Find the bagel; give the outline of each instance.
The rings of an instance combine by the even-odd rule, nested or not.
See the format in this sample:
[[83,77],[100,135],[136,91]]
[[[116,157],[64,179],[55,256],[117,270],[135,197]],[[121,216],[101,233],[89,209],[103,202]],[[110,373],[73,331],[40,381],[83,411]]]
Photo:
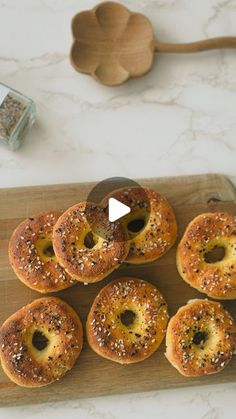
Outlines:
[[212,301],[196,299],[191,301],[185,306],[180,308],[176,314],[171,318],[167,328],[166,341],[166,356],[170,363],[183,375],[189,377],[196,377],[219,372],[224,369],[231,359],[235,350],[236,344],[236,329],[231,316],[223,307],[220,303]]
[[12,268],[19,279],[27,286],[41,293],[60,291],[73,285],[76,281],[69,276],[58,262],[53,249],[52,240],[52,233],[54,225],[62,213],[57,211],[42,212],[23,221],[14,231],[10,239],[8,251],[9,258]]
[[140,264],[154,261],[162,256],[172,247],[176,240],[177,234],[177,226],[174,213],[172,208],[166,199],[157,192],[149,188],[135,187],[117,189],[108,195],[102,200],[101,205],[108,206],[109,198],[111,197],[116,199],[131,208],[131,212],[127,215],[122,217],[121,221],[126,231],[127,236],[130,240],[130,250],[125,262],[136,264]]
[[82,336],[83,338],[82,326],[79,317],[71,307],[60,299],[53,297],[44,297],[34,301],[19,310],[5,321],[0,330],[0,359],[2,367],[7,376],[19,386],[28,387],[39,387],[47,385],[61,378],[72,368],[80,353],[82,348]]
[[155,286],[143,280],[129,277],[124,277],[115,280],[103,288],[94,300],[86,322],[87,339],[90,346],[98,355],[121,364],[127,364],[140,362],[152,355],[159,347],[164,337],[168,320],[167,305],[161,294]]
[[[177,267],[181,276],[186,282],[199,291],[206,294],[210,297],[217,299],[236,299],[236,217],[226,212],[218,212],[214,213],[208,213],[199,215],[190,222],[178,246],[177,253]],[[209,259],[211,254],[216,251],[223,251],[220,260]]]
[[119,222],[113,223],[109,223],[107,215],[103,208],[96,204],[82,202],[70,208],[65,212],[61,216],[54,227],[53,234],[53,245],[56,256],[59,262],[71,276],[79,281],[87,283],[100,281],[114,270],[119,267],[126,257],[129,250],[129,245],[124,230]]

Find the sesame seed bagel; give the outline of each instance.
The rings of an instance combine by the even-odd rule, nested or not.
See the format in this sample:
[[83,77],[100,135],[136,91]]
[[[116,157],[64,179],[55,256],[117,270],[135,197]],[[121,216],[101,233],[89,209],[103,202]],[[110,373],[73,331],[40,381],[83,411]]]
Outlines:
[[67,371],[72,368],[80,353],[82,348],[83,338],[82,326],[79,317],[71,307],[63,301],[54,297],[45,297],[36,300],[22,308],[5,321],[0,330],[0,359],[2,367],[7,376],[19,386],[28,387],[39,387],[47,385],[63,377]]
[[236,328],[231,316],[223,307],[220,303],[212,301],[196,299],[198,300],[192,300],[186,305],[180,308],[176,314],[171,319],[167,327],[166,342],[166,356],[169,361],[182,375],[190,377],[196,377],[219,372],[228,364],[231,359],[235,349],[236,343]]
[[[166,199],[157,192],[149,188],[135,187],[129,188],[122,188],[115,191],[105,197],[102,202],[104,206],[108,205],[109,198],[112,197],[116,199],[131,208],[131,212],[126,216],[122,217],[121,221],[125,229],[130,240],[130,250],[125,262],[136,264],[140,264],[154,261],[162,256],[172,247],[175,242],[177,234],[177,227],[174,213],[172,208]],[[137,235],[137,230],[132,231],[131,227],[136,223],[141,227]]]
[[[177,253],[177,268],[182,278],[193,287],[213,298],[218,299],[236,299],[236,217],[228,213],[222,212],[208,213],[197,216],[188,226],[181,241],[178,246]],[[220,260],[210,260],[208,259],[212,252],[222,250],[223,251]]]
[[[53,244],[56,256],[59,262],[71,276],[79,281],[88,283],[100,281],[114,270],[119,267],[126,257],[129,250],[129,243],[126,239],[126,234],[122,226],[119,222],[113,223],[109,222],[107,215],[102,207],[94,203],[82,202],[68,209],[58,220],[54,228],[53,235]],[[89,236],[89,243],[86,241]]]
[[90,346],[98,355],[121,364],[127,364],[139,362],[147,358],[157,350],[161,343],[164,337],[168,320],[167,305],[163,297],[155,286],[141,279],[127,277],[123,277],[112,282],[103,288],[95,299],[88,316],[86,325],[87,337]]
[[25,220],[15,229],[10,239],[8,251],[9,259],[12,267],[16,275],[24,284],[33,289],[42,293],[59,291],[73,285],[76,281],[69,276],[58,262],[53,249],[52,240],[52,236],[53,228],[55,224],[62,212],[54,211],[49,212],[43,212]]

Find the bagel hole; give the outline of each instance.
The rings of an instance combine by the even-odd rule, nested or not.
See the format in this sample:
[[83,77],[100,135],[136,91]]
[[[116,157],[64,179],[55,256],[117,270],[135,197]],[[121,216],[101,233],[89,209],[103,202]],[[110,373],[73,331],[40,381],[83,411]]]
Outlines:
[[195,345],[199,345],[205,343],[207,339],[207,334],[205,332],[199,331],[195,333],[193,337],[193,342]]
[[35,348],[40,351],[44,350],[47,346],[49,342],[46,336],[40,331],[36,330],[33,335],[32,339],[32,343]]
[[50,258],[54,258],[55,257],[55,253],[53,248],[52,243],[49,243],[44,249],[43,251],[44,255]]
[[84,244],[86,248],[91,249],[96,245],[96,244],[93,233],[91,232],[93,231],[89,231],[86,235],[84,239]]
[[209,251],[210,252],[205,253],[204,258],[205,262],[210,264],[211,263],[215,263],[220,261],[224,259],[225,255],[225,248],[222,246],[215,246],[214,248]]
[[136,233],[142,230],[145,225],[145,220],[140,218],[139,219],[135,219],[129,222],[127,226],[129,231],[133,233]]
[[122,324],[127,327],[131,326],[133,324],[136,317],[136,314],[131,310],[125,310],[125,311],[121,313],[120,318]]

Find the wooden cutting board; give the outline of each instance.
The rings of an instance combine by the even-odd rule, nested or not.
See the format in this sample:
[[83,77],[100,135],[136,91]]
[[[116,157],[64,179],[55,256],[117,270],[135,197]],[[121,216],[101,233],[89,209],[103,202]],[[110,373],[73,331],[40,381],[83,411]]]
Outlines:
[[[26,389],[18,387],[8,380],[0,367],[0,405],[16,405],[58,401],[85,397],[163,389],[214,383],[231,382],[236,382],[236,357],[221,373],[201,378],[184,378],[169,364],[164,355],[165,347],[164,342],[158,351],[148,359],[138,364],[123,366],[101,358],[90,349],[85,341],[82,353],[75,367],[60,381],[49,386],[37,389]],[[9,316],[24,305],[39,297],[40,294],[29,289],[17,279],[9,264],[7,254],[8,240],[14,228],[25,218],[40,211],[47,210],[64,209],[86,198],[93,185],[94,184],[78,184],[0,189],[0,325]],[[178,241],[189,221],[198,214],[203,212],[221,210],[236,212],[236,191],[228,179],[220,175],[201,175],[184,177],[141,180],[140,184],[155,189],[168,198],[175,211],[179,229]],[[205,297],[187,285],[178,275],[175,263],[176,246],[163,257],[154,263],[140,266],[123,265],[107,279],[95,284],[85,285],[79,284],[69,289],[56,294],[74,307],[80,316],[84,324],[90,307],[95,296],[104,285],[113,278],[126,275],[139,277],[154,283],[164,295],[169,305],[169,311],[172,316],[179,307],[185,304],[190,298]],[[224,303],[236,319],[236,302]]]

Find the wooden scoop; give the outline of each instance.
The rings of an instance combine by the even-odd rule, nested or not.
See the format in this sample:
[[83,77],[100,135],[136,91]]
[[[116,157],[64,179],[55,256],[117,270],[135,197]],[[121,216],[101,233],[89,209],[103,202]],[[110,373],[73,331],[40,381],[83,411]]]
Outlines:
[[72,31],[74,40],[71,51],[71,63],[77,71],[89,74],[102,84],[110,86],[120,85],[130,78],[142,76],[148,72],[152,66],[155,52],[168,53],[188,53],[197,52],[214,49],[231,48],[236,48],[236,37],[221,37],[203,40],[191,43],[182,44],[162,43],[156,39],[153,30],[151,23],[144,15],[131,12],[125,7],[117,3],[109,2],[105,2],[100,4],[91,10],[82,12],[76,15],[72,21]]

